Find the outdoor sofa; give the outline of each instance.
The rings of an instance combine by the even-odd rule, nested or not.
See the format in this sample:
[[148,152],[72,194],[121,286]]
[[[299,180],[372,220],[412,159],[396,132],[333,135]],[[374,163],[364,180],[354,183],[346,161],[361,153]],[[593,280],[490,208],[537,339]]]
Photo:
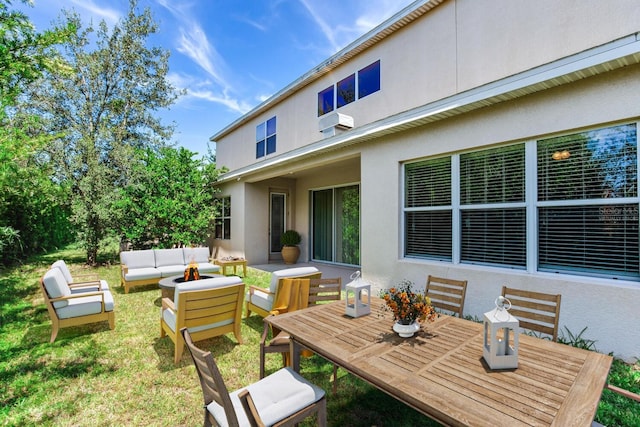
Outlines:
[[121,284],[127,294],[132,287],[159,283],[161,278],[182,274],[192,260],[198,264],[199,274],[216,273],[220,272],[220,267],[210,262],[208,247],[191,248],[157,249],[124,251],[120,253],[121,271]]

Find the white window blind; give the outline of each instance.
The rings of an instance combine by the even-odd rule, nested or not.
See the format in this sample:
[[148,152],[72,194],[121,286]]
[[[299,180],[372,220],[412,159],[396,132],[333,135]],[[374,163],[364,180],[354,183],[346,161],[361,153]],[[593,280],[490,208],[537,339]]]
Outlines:
[[447,157],[412,163],[405,165],[405,201],[404,205],[405,213],[405,256],[429,258],[451,261],[452,257],[452,225],[451,190],[451,158]]
[[525,184],[525,144],[519,144],[510,146],[468,153],[460,155],[461,242],[461,261],[469,263],[492,264],[520,268],[526,268],[526,227]]
[[538,185],[539,269],[544,271],[577,272],[610,277],[640,277],[639,248],[637,172],[637,140],[635,123],[538,141]]

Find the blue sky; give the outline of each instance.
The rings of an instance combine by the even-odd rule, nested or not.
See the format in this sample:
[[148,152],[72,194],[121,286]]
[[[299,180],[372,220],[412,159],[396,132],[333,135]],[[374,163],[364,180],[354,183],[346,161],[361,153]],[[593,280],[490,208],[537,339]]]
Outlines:
[[[175,87],[187,89],[187,94],[179,99],[169,110],[159,113],[164,122],[176,122],[175,143],[199,154],[206,154],[209,137],[344,47],[412,2],[414,0],[138,0],[140,9],[150,7],[160,32],[149,43],[171,51],[169,77]],[[126,14],[129,4],[128,0],[34,0],[34,7],[21,7],[40,31],[49,27],[57,19],[62,9],[74,10],[82,17],[84,24],[106,21],[110,27]]]

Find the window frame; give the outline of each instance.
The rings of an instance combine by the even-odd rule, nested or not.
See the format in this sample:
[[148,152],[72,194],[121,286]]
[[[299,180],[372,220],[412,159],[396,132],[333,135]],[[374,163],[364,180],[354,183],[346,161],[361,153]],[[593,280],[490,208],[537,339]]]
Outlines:
[[231,202],[231,196],[224,196],[216,197],[216,202],[218,205],[220,215],[216,216],[214,223],[214,238],[221,240],[231,240],[231,221],[232,217]]
[[258,159],[267,156],[276,152],[277,144],[277,120],[275,115],[267,120],[260,123],[256,126],[256,159]]
[[[485,264],[492,268],[523,269],[530,273],[547,273],[626,280],[640,282],[640,255],[636,243],[640,238],[640,227],[637,223],[640,210],[640,162],[639,122],[627,121],[617,124],[603,124],[583,130],[570,131],[554,136],[470,150],[445,156],[451,158],[451,169],[452,213],[451,217],[452,237],[452,260],[444,260],[437,257],[408,255],[406,241],[414,238],[408,229],[407,213],[435,208],[429,207],[407,207],[407,184],[405,176],[407,165],[444,158],[440,156],[401,163],[401,257],[407,259],[421,259],[468,265],[485,263],[471,263],[461,260],[462,218],[466,210],[515,207],[524,210],[525,220],[525,265],[520,267],[511,264],[501,265],[493,263]],[[602,163],[593,170],[596,177],[601,177],[594,182],[585,181],[586,185],[602,185],[605,190],[611,181],[610,173],[603,177],[603,172],[614,171],[614,178],[622,179],[626,187],[633,188],[633,192],[614,198],[539,200],[538,188],[539,162],[538,147],[550,138],[571,137],[575,135],[584,135],[586,144],[602,144],[607,152]],[[574,216],[584,206],[611,208],[622,206],[626,227],[608,240],[612,244],[618,241],[623,248],[617,252],[617,257],[611,260],[616,265],[609,270],[599,270],[599,243],[597,231],[602,228],[602,219],[589,222],[589,218],[581,218],[579,222],[571,223],[577,231],[585,230],[588,252],[584,255],[585,263],[583,268],[558,268],[554,266],[549,268],[541,263],[539,257],[543,249],[540,245],[540,240],[544,240],[543,230],[539,225],[540,216],[543,209],[561,207]],[[461,173],[460,158],[466,154],[510,147],[524,144],[524,161],[525,199],[520,202],[463,205],[461,201]],[[614,139],[604,143],[589,139],[600,132],[604,133],[618,131],[618,138],[625,138],[623,144]],[[612,166],[602,166],[609,163],[627,165],[630,171],[620,171]],[[621,143],[629,151],[624,153],[616,151]],[[583,255],[571,255],[566,258],[569,263]],[[626,124],[633,128],[630,133],[624,134]],[[597,227],[594,232],[589,228],[592,223]],[[593,155],[594,149],[590,149],[586,152]],[[606,262],[605,256],[601,255],[602,263]],[[548,179],[558,180],[557,175]],[[581,166],[573,166],[578,170]],[[631,260],[627,261],[627,253]]]

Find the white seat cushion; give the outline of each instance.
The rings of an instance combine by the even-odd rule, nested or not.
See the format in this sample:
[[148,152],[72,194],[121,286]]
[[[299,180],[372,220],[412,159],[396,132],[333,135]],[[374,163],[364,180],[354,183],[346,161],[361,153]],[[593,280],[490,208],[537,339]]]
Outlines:
[[187,266],[183,265],[173,265],[169,266],[164,266],[155,268],[160,272],[160,277],[166,277],[178,275],[183,274]]
[[154,250],[147,250],[125,251],[120,253],[120,259],[122,264],[126,265],[129,269],[144,268],[155,268],[155,261]]
[[[257,382],[246,387],[255,403],[259,415],[266,425],[272,425],[282,419],[322,399],[325,394],[324,390],[309,382],[290,368],[286,367],[277,371]],[[240,425],[248,427],[249,423],[238,395],[242,389],[229,393]],[[221,426],[229,426],[223,408],[214,401],[208,405],[207,409]]]
[[183,254],[183,248],[176,248],[174,249],[160,249],[154,250],[155,262],[155,267],[176,266],[184,266],[186,263]]
[[219,273],[220,269],[220,266],[216,265],[206,262],[200,262],[202,263],[198,263],[198,269],[199,273],[203,274],[206,273]]
[[[101,313],[102,311],[102,299],[100,295],[99,295],[68,299],[68,303],[65,307],[56,308],[56,312],[61,319],[83,316],[85,315]],[[105,311],[113,311],[114,307],[114,302],[113,297],[110,291],[103,291],[105,307]]]
[[267,311],[271,311],[273,305],[273,301],[274,297],[273,294],[269,294],[265,292],[261,291],[257,289],[253,289],[253,293],[247,293],[245,300]]
[[161,271],[153,267],[149,267],[147,268],[143,268],[129,269],[127,273],[124,277],[126,281],[144,280],[158,278],[158,280],[161,276]]

